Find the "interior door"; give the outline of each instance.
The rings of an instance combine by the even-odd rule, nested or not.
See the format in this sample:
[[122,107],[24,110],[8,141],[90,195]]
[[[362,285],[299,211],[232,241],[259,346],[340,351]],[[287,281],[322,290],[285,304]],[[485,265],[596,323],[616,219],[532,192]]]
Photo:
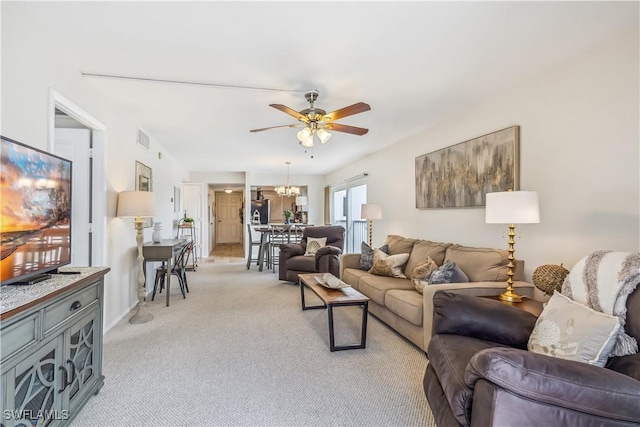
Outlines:
[[71,251],[71,266],[91,266],[91,240],[90,236],[91,210],[91,185],[90,162],[90,137],[91,131],[87,129],[57,128],[55,132],[55,143],[54,148],[55,154],[68,159],[72,161],[72,225],[71,234],[72,238]]
[[242,221],[241,210],[243,198],[242,193],[228,193],[216,192],[216,243],[242,243]]

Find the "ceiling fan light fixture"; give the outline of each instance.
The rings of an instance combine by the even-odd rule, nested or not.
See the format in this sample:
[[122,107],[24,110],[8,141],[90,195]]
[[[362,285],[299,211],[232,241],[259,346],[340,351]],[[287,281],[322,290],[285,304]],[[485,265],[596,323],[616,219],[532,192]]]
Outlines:
[[305,147],[310,148],[314,146],[314,134],[317,134],[318,138],[323,145],[331,138],[332,134],[324,128],[338,132],[342,132],[360,136],[365,135],[369,129],[335,123],[333,121],[371,110],[370,106],[362,101],[349,106],[327,113],[322,109],[314,107],[318,96],[318,91],[314,89],[305,92],[305,97],[309,104],[309,108],[299,111],[293,109],[281,104],[270,104],[268,105],[297,119],[300,123],[293,125],[284,125],[250,130],[250,132],[260,132],[273,129],[290,127],[304,127],[297,133],[297,137],[301,145]]
[[309,148],[313,147],[314,145],[313,139],[313,135],[310,135],[309,137],[305,139],[300,142],[302,146]]
[[320,140],[322,144],[324,144],[331,138],[332,134],[321,128],[316,131],[316,134]]
[[305,146],[308,146],[308,141],[311,141],[311,144],[313,144],[312,139],[313,139],[313,135],[310,128],[306,126],[304,128],[297,133],[297,137],[300,142]]
[[298,132],[297,135],[298,139],[303,146],[308,147],[313,147],[313,134],[312,130],[308,127],[305,127],[305,128]]

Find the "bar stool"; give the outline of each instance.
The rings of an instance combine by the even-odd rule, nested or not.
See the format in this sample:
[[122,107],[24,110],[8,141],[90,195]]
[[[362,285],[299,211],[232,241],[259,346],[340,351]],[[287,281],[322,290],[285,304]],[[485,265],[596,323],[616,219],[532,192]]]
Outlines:
[[[254,235],[254,231],[251,224],[247,224],[248,231],[249,245],[247,259],[247,269],[250,269],[251,262],[254,261],[256,262],[256,265],[259,265],[259,260],[260,248],[262,244],[261,237],[256,240],[256,238]],[[254,245],[258,250],[256,251],[255,258],[253,256],[253,249]]]

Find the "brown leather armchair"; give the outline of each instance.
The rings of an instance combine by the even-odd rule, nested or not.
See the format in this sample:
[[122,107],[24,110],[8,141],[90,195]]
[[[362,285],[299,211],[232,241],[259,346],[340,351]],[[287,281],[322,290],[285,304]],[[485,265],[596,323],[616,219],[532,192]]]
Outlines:
[[[344,245],[344,235],[345,229],[341,226],[311,226],[304,229],[300,244],[284,244],[280,246],[279,265],[279,279],[292,282],[297,282],[297,278],[299,274],[310,273],[324,273],[328,272],[339,278],[339,257],[342,253]],[[315,238],[327,237],[326,245],[318,250],[315,256],[305,256],[307,241],[308,237]]]
[[[424,377],[424,390],[438,426],[602,426],[638,426],[640,422],[640,353],[617,357],[610,357],[605,367],[601,367],[526,351],[528,339],[537,318],[529,313],[492,300],[449,292],[438,291],[433,298],[434,310],[433,336],[428,347],[429,364]],[[640,287],[627,298],[627,317],[625,332],[640,341]]]

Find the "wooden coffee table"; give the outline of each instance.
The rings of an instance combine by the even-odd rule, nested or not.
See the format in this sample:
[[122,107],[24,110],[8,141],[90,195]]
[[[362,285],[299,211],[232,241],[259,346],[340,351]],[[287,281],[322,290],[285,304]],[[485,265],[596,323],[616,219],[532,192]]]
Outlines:
[[[369,298],[359,292],[351,287],[347,287],[339,289],[333,289],[327,288],[321,285],[316,281],[316,276],[321,278],[323,274],[312,274],[300,274],[298,277],[300,287],[302,310],[317,309],[328,308],[328,316],[330,351],[335,351],[353,349],[363,349],[366,345],[366,332],[367,326],[368,304]],[[336,306],[362,306],[362,323],[360,344],[339,346],[335,346],[333,308]],[[316,294],[324,304],[321,305],[309,306],[305,305],[305,286]]]

